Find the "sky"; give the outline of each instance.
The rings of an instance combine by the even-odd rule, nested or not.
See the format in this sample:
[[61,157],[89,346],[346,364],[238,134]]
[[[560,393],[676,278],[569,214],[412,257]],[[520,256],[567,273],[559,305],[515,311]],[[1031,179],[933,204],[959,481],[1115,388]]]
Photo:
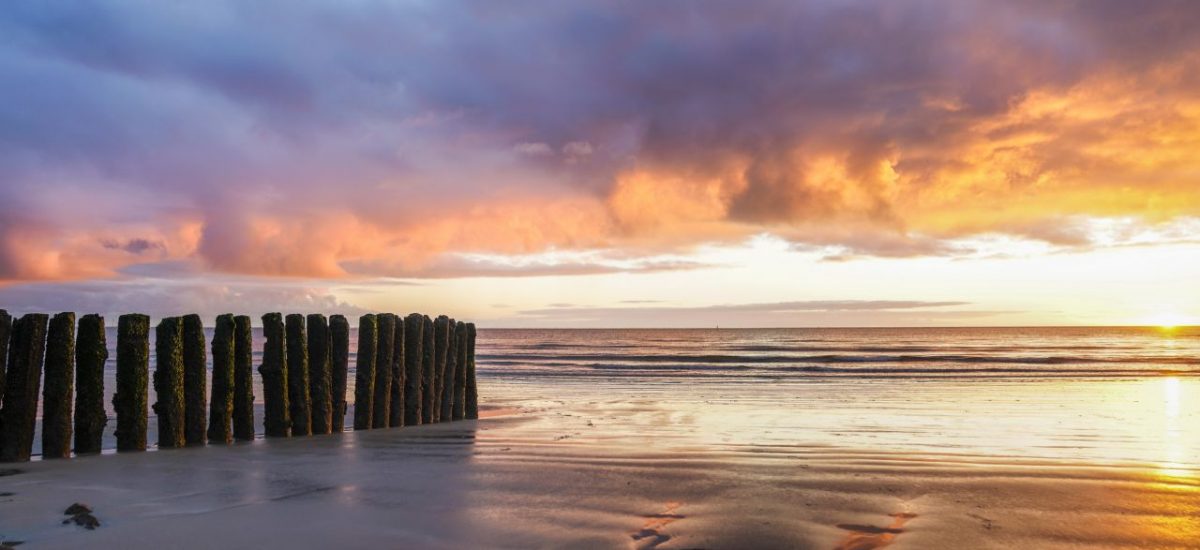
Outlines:
[[1156,0],[634,1],[223,1],[171,3],[131,0],[70,3],[12,0],[0,12],[0,307],[8,310],[172,314],[378,311],[444,313],[488,327],[930,326],[1200,324],[1200,2]]

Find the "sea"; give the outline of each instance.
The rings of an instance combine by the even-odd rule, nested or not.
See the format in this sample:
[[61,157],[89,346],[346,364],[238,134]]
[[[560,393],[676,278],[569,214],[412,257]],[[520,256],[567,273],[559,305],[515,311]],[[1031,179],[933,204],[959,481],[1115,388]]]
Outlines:
[[[481,405],[488,414],[513,414],[533,419],[569,413],[580,416],[580,431],[563,433],[556,441],[600,441],[629,437],[660,446],[719,445],[761,448],[796,445],[1034,460],[1066,460],[1137,465],[1179,475],[1200,475],[1200,328],[1106,327],[1022,328],[568,329],[480,329],[476,357]],[[114,389],[116,333],[109,329],[108,397]],[[352,330],[348,401],[352,401],[357,338]],[[262,334],[255,329],[255,367],[261,360]]]

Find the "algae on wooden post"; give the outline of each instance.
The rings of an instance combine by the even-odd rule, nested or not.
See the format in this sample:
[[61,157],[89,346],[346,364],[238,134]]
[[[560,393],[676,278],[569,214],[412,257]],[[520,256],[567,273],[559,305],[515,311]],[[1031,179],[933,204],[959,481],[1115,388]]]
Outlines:
[[155,331],[155,352],[156,364],[153,376],[153,383],[157,399],[153,406],[157,418],[158,434],[158,445],[159,449],[183,447],[185,443],[185,408],[182,322],[179,317],[168,317],[161,320]]
[[405,335],[404,366],[404,425],[409,426],[422,424],[423,378],[423,360],[424,318],[420,313],[409,314],[404,323]]
[[476,375],[475,350],[476,340],[476,326],[472,323],[467,323],[467,330],[468,336],[467,347],[468,351],[467,362],[465,397],[465,417],[468,419],[478,419],[478,389]]
[[334,315],[330,317],[331,356],[330,371],[331,431],[335,433],[344,431],[347,406],[346,398],[348,370],[350,329],[347,319],[342,315]]
[[457,367],[455,371],[454,382],[452,420],[461,420],[465,418],[465,394],[468,350],[467,345],[468,339],[466,323],[458,322],[455,329]]
[[50,320],[47,335],[45,358],[45,371],[43,387],[42,448],[42,457],[48,459],[70,457],[73,419],[73,393],[75,362],[75,315],[72,311],[57,314]]
[[206,340],[202,320],[198,314],[190,314],[182,317],[182,353],[184,368],[185,443],[190,446],[201,445],[205,443],[207,428],[207,359]]
[[9,352],[4,399],[0,412],[0,462],[28,461],[31,457],[44,355],[48,316],[44,314],[26,314],[14,323]]
[[450,318],[447,328],[447,348],[445,366],[443,373],[441,385],[440,416],[440,421],[451,421],[453,413],[454,381],[456,376],[457,362],[457,343],[456,322]]
[[119,317],[118,324],[116,391],[112,399],[117,421],[115,434],[118,451],[142,451],[146,449],[148,415],[147,411],[149,358],[149,317],[142,314],[127,314]]
[[288,314],[286,318],[286,334],[287,344],[286,363],[288,387],[289,407],[292,428],[291,436],[307,436],[312,434],[311,415],[311,399],[309,393],[309,375],[307,339],[305,331],[305,316],[300,314]]
[[387,428],[390,420],[391,374],[391,367],[395,337],[396,315],[388,313],[377,315],[378,332],[377,339],[376,368],[374,370],[372,428]]
[[243,441],[252,441],[255,437],[253,378],[253,337],[251,319],[247,316],[242,315],[234,317],[234,337],[233,346],[234,350],[233,393],[233,434],[235,439]]
[[389,426],[394,427],[404,426],[405,408],[405,321],[403,317],[396,316],[395,336],[393,346],[393,353],[391,366],[392,372],[390,392],[391,396]]
[[0,309],[0,404],[2,404],[6,386],[6,368],[8,357],[9,344],[12,333],[12,319],[10,315],[6,310]]
[[354,426],[354,430],[366,430],[372,427],[374,380],[374,373],[376,365],[378,334],[378,320],[375,314],[364,314],[359,321],[359,338],[356,359],[356,376]]
[[449,330],[448,330],[450,322],[447,316],[442,315],[437,317],[434,323],[434,339],[435,351],[433,367],[431,404],[433,409],[431,413],[431,422],[436,423],[441,421],[441,406],[443,386],[448,348]]
[[424,327],[422,334],[423,341],[422,346],[422,423],[428,424],[433,422],[433,403],[435,363],[434,322],[427,316],[423,316]]
[[331,430],[331,364],[330,331],[325,315],[311,313],[307,318],[309,393],[311,405],[311,425],[313,434],[328,434]]
[[263,331],[265,339],[262,362],[259,368],[264,395],[264,429],[266,437],[289,437],[291,426],[286,364],[285,331],[283,319],[280,313],[263,314]]
[[76,373],[74,425],[74,451],[77,455],[99,453],[102,448],[103,431],[107,423],[107,414],[104,407],[104,370],[108,357],[104,318],[97,314],[89,314],[81,317],[78,322],[75,351]]
[[235,355],[234,336],[235,322],[232,314],[223,314],[216,318],[211,346],[212,354],[212,382],[207,434],[207,439],[210,444],[228,444],[232,442],[231,424],[234,394],[234,371]]

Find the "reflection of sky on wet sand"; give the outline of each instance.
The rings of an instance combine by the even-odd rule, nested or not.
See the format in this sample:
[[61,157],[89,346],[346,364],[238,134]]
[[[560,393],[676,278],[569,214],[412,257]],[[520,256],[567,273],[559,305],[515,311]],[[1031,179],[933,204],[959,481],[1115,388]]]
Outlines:
[[564,379],[521,381],[489,380],[484,389],[485,402],[501,406],[514,405],[543,412],[549,417],[535,422],[552,423],[564,407],[577,410],[579,428],[562,434],[564,439],[615,442],[636,439],[649,446],[840,446],[863,449],[1076,460],[1092,462],[1134,462],[1154,466],[1165,475],[1200,477],[1200,399],[1200,379],[1188,377],[1150,377],[1126,379],[1019,380],[919,379],[813,379],[786,382],[688,381],[650,381],[642,383]]

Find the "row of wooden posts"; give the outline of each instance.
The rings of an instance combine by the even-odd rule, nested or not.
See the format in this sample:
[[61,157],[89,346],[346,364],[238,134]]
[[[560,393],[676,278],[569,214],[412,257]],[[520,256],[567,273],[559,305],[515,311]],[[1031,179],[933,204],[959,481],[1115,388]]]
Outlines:
[[[108,418],[104,408],[104,366],[108,358],[104,317],[93,314],[81,316],[76,327],[75,313],[27,314],[15,320],[0,309],[0,461],[26,461],[31,458],[44,362],[42,457],[69,458],[73,449],[76,454],[99,453]],[[475,370],[475,325],[440,316],[435,319],[416,313],[403,317],[386,313],[362,315],[359,319],[353,422],[354,430],[407,426],[479,417]],[[212,368],[211,398],[207,400],[206,338],[200,316],[164,317],[155,328],[156,367],[152,379],[158,401],[152,406],[157,417],[159,449],[254,439],[253,341],[249,316],[218,315],[211,344]],[[259,370],[264,396],[264,432],[267,437],[288,437],[341,432],[345,423],[350,331],[346,317],[269,313],[262,317],[265,341]],[[150,318],[144,314],[120,315],[117,330],[116,389],[112,402],[116,415],[117,451],[144,451],[147,446]]]

